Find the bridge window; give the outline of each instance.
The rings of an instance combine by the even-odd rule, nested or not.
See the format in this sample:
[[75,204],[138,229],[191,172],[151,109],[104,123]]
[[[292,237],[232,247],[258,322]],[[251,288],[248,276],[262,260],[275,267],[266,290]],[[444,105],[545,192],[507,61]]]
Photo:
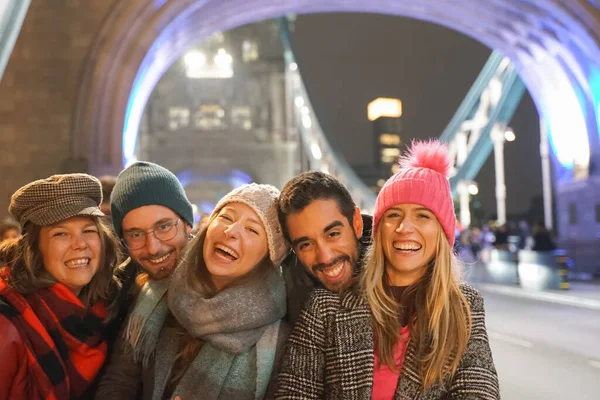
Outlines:
[[189,126],[190,112],[189,108],[183,107],[170,107],[168,112],[169,124],[169,130],[174,131]]
[[398,158],[400,154],[400,150],[397,148],[383,148],[381,151],[381,162],[384,163],[395,163]]
[[385,146],[398,146],[401,144],[401,140],[399,135],[397,134],[388,133],[384,133],[380,135],[379,140],[380,138],[380,143]]
[[252,116],[250,107],[244,106],[239,106],[231,108],[231,122],[234,128],[235,128],[247,131],[252,129],[253,126],[252,121]]
[[368,104],[367,111],[369,120],[374,121],[381,117],[400,118],[402,114],[402,103],[399,99],[391,98],[377,98]]
[[225,110],[220,105],[216,104],[206,104],[200,106],[198,110],[194,116],[194,123],[196,128],[203,130],[218,130],[226,128],[225,117]]
[[577,223],[577,213],[576,204],[574,203],[569,203],[568,210],[569,220],[569,224],[572,225],[576,225]]
[[244,40],[242,44],[242,59],[244,63],[247,63],[258,60],[259,56],[259,50],[258,43],[254,40]]

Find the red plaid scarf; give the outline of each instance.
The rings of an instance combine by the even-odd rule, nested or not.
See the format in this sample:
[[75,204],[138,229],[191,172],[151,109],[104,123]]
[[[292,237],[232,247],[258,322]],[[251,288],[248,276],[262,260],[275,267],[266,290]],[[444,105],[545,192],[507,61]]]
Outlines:
[[23,339],[27,348],[27,356],[29,375],[41,396],[47,400],[57,400],[77,398],[83,395],[101,368],[106,358],[107,348],[104,319],[107,313],[103,305],[97,305],[87,310],[78,298],[64,285],[58,284],[46,289],[40,289],[31,295],[24,297],[9,286],[0,277],[0,313],[6,317],[13,323]]

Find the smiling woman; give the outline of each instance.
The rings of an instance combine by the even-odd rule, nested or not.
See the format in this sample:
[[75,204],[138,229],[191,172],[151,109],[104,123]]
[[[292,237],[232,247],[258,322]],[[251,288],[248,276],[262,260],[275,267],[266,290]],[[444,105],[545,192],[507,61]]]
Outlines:
[[73,217],[47,227],[42,227],[40,231],[40,250],[46,271],[57,281],[68,287],[75,295],[79,295],[83,287],[90,283],[98,270],[100,260],[101,242],[99,229],[94,219],[90,217]]
[[256,212],[249,206],[242,203],[232,203],[224,207],[207,227],[206,238],[203,248],[203,254],[206,266],[216,290],[219,290],[251,272],[268,255],[267,233]]
[[415,282],[425,274],[428,265],[435,256],[438,238],[443,231],[434,213],[430,210],[417,204],[399,204],[386,211],[382,219],[382,224],[379,232],[385,259],[385,268],[390,284],[394,286],[407,286]]
[[72,398],[87,395],[106,358],[110,333],[109,322],[113,321],[117,311],[116,297],[119,285],[113,273],[119,261],[116,240],[101,219],[104,215],[100,210],[102,195],[100,182],[94,177],[84,174],[57,175],[30,183],[13,194],[9,210],[23,229],[23,236],[0,245],[0,265],[4,265],[0,279],[0,358],[8,362],[0,371],[0,398]]

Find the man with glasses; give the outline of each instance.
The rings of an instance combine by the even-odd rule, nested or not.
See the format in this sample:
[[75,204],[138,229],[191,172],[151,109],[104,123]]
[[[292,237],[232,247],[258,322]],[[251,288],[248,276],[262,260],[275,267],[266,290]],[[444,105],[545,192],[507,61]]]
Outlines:
[[193,224],[193,210],[179,181],[173,173],[161,166],[148,162],[136,162],[119,174],[111,196],[111,215],[115,231],[128,251],[131,258],[147,275],[149,279],[160,280],[169,276],[175,267],[182,250],[190,238]]
[[[173,173],[161,166],[148,162],[136,162],[121,172],[117,180],[111,195],[111,215],[115,232],[128,252],[130,257],[117,271],[123,283],[118,321],[122,323],[129,312],[129,322],[150,317],[146,311],[154,310],[153,302],[157,301],[155,293],[159,292],[158,288],[168,284],[167,278],[173,271],[184,248],[191,236],[193,221],[193,210],[181,184]],[[117,339],[104,375],[100,382],[96,395],[98,399],[112,398],[105,393],[112,393],[113,388],[125,382],[135,382],[142,370],[140,364],[135,362],[131,348],[124,339],[122,333]]]

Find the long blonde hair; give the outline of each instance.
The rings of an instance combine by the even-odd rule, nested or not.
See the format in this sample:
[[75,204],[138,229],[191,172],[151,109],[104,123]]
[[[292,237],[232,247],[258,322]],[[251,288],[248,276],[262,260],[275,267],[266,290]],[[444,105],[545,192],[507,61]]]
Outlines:
[[[467,345],[471,330],[471,318],[469,304],[459,288],[459,263],[451,249],[443,230],[440,227],[434,257],[423,277],[406,289],[414,292],[414,314],[409,316],[410,341],[416,343],[416,360],[418,369],[424,388],[428,388],[437,383],[443,384],[454,374]],[[385,258],[382,246],[381,223],[373,236],[373,243],[367,257],[365,267],[360,282],[360,286],[372,312],[377,354],[382,363],[397,371],[394,359],[394,350],[400,338],[400,306],[391,293],[385,268]]]

